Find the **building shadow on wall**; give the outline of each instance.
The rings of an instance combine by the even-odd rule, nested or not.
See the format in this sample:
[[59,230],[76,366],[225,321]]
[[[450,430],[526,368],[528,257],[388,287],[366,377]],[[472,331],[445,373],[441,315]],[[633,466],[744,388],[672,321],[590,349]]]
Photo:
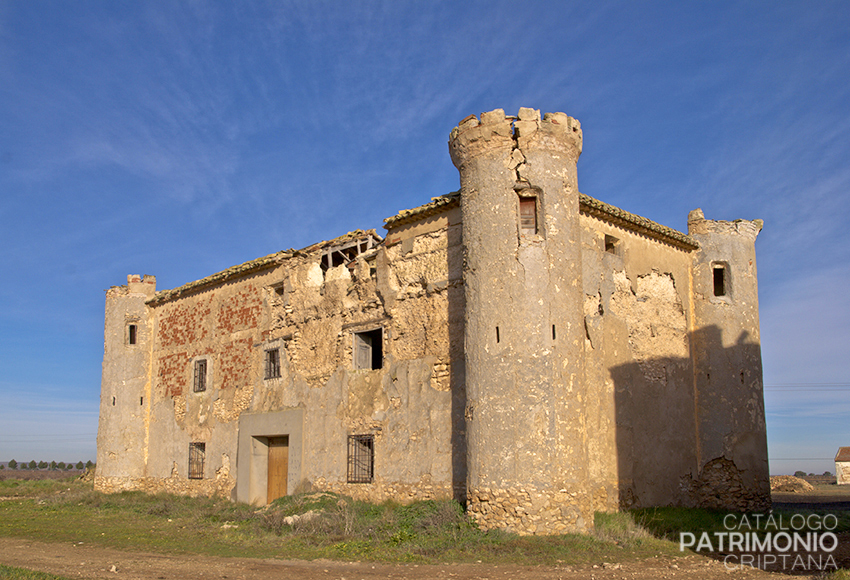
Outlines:
[[620,508],[663,506],[695,506],[720,509],[745,510],[769,508],[769,489],[762,381],[760,345],[750,340],[747,332],[742,332],[732,346],[724,347],[722,329],[713,325],[689,333],[690,358],[660,357],[616,365],[609,369],[613,385],[615,416],[614,435],[616,454],[616,476]]
[[465,507],[467,498],[467,446],[465,413],[466,405],[464,337],[465,331],[465,293],[463,281],[463,249],[462,230],[459,224],[449,228],[448,235],[447,261],[449,282],[448,289],[449,356],[451,393],[451,449],[453,498]]

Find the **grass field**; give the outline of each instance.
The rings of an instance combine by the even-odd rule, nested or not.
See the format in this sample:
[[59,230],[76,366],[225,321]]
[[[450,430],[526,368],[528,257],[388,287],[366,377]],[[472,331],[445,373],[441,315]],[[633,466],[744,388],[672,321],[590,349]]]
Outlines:
[[[108,495],[93,491],[91,483],[75,480],[53,481],[26,481],[8,480],[0,482],[0,536],[90,544],[133,551],[312,560],[320,558],[348,561],[431,563],[473,562],[532,565],[581,565],[599,562],[624,562],[658,556],[676,557],[690,553],[679,551],[678,531],[723,531],[723,512],[680,508],[658,508],[611,514],[596,514],[594,534],[539,537],[524,537],[497,531],[481,531],[469,520],[457,503],[450,501],[423,501],[404,506],[392,503],[374,505],[326,492],[287,496],[262,509],[225,500],[132,492]],[[44,575],[26,576],[27,572],[0,568],[0,578],[56,578]],[[838,531],[850,530],[850,516],[843,514]],[[846,578],[841,571],[834,578]]]
[[65,577],[13,567],[7,566],[0,564],[0,579],[5,580],[70,580]]
[[[94,543],[121,549],[236,556],[307,559],[370,560],[388,562],[499,562],[523,564],[581,563],[643,558],[658,554],[677,555],[678,547],[673,542],[656,538],[636,524],[630,514],[598,514],[595,534],[545,537],[522,537],[498,531],[482,531],[469,521],[458,504],[450,501],[424,501],[404,506],[392,503],[375,505],[325,493],[288,496],[263,509],[219,499],[144,494],[136,491],[110,495],[94,492],[90,483],[75,481],[6,481],[0,482],[0,497],[13,498],[0,502],[0,535],[40,540]],[[286,517],[310,512],[314,515],[293,522]]]

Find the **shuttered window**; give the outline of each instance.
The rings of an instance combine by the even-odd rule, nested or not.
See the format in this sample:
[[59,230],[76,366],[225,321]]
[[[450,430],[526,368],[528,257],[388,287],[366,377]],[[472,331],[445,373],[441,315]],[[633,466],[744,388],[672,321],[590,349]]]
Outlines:
[[537,233],[537,197],[519,197],[520,231],[521,235],[533,235]]
[[372,370],[381,369],[383,365],[383,354],[382,350],[383,330],[379,328],[371,331],[354,333],[354,343],[353,348],[354,368]]

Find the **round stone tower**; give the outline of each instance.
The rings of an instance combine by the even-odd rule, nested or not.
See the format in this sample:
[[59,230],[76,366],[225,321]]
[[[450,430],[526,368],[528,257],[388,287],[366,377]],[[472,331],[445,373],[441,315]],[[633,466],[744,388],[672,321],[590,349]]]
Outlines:
[[696,395],[699,477],[695,491],[698,505],[711,508],[754,511],[771,508],[761,357],[755,247],[755,240],[763,225],[762,220],[707,220],[699,208],[688,215],[689,235],[697,240],[701,246],[693,258],[694,328],[692,339]]
[[586,398],[584,379],[584,329],[578,187],[576,165],[583,144],[580,123],[563,113],[547,113],[541,121],[539,110],[521,108],[517,117],[507,117],[501,109],[464,119],[452,132],[449,144],[453,162],[460,172],[464,251],[467,462],[468,508],[482,527],[536,534],[586,530],[592,526],[592,507],[587,493]]

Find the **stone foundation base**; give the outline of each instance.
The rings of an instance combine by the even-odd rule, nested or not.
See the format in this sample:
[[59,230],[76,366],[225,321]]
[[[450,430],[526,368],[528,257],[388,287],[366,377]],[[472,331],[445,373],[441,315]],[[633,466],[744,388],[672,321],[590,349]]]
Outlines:
[[172,476],[168,478],[139,478],[95,476],[94,481],[94,490],[106,493],[116,493],[124,491],[141,491],[152,494],[157,493],[168,493],[193,497],[211,497],[215,496],[229,498],[235,486],[235,480],[230,477],[211,479],[190,480]]
[[502,529],[522,535],[545,535],[589,531],[593,525],[593,512],[589,499],[579,492],[539,490],[531,486],[501,490],[488,488],[468,490],[468,512],[482,529]]
[[693,483],[693,493],[695,497],[697,506],[704,508],[745,512],[759,512],[771,510],[772,505],[770,494],[769,479],[754,485],[748,485],[743,482],[742,474],[731,460],[721,457],[708,462],[703,468],[698,481]]
[[356,500],[367,501],[373,503],[381,503],[387,501],[393,501],[403,504],[419,501],[441,499],[451,499],[453,495],[452,485],[448,483],[443,484],[426,482],[411,484],[374,482],[367,484],[353,484],[338,482],[328,482],[323,477],[313,482],[313,486],[316,490],[336,493],[350,497]]

